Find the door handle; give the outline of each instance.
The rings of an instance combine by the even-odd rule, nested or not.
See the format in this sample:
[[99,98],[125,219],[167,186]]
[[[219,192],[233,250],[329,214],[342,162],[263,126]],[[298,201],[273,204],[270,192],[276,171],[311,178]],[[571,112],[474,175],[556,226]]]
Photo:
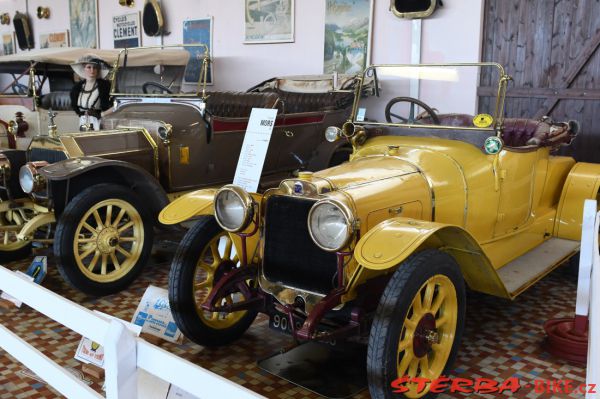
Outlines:
[[294,133],[292,131],[286,130],[285,129],[284,133],[286,137],[290,138],[294,137]]

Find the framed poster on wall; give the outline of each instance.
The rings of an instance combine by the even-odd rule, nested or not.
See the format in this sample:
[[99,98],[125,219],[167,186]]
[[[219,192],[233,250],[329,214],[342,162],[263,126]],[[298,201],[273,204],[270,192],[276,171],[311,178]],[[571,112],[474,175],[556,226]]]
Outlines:
[[294,0],[245,0],[245,38],[244,43],[267,43],[290,42],[294,42]]
[[7,34],[2,34],[2,41],[3,49],[2,53],[3,55],[7,55],[14,54],[15,52],[15,42],[13,33],[5,33]]
[[98,47],[98,33],[97,29],[98,25],[97,6],[97,0],[69,0],[70,20],[71,41],[73,47],[96,48]]
[[140,16],[139,12],[117,16],[113,16],[113,30],[114,48],[126,48],[137,47],[141,45],[140,34]]
[[352,74],[362,71],[370,62],[370,47],[372,26],[373,0],[326,0],[325,22],[324,55],[324,73],[330,73],[334,72]]
[[48,48],[65,47],[69,47],[69,37],[68,30],[64,31],[40,34],[39,43],[41,48]]
[[[183,44],[204,44],[208,47],[209,57],[212,53],[212,17],[201,19],[183,21]],[[190,59],[186,68],[184,79],[184,83],[197,83],[200,76],[200,72],[202,64],[204,49],[201,47],[188,47],[184,48],[190,53]],[[207,78],[207,84],[213,84],[212,66],[209,63]]]

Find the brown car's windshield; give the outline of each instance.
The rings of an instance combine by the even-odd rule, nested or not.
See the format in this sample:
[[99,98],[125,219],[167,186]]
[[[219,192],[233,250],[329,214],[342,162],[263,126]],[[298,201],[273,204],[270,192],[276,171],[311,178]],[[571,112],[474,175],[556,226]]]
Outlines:
[[115,80],[112,89],[113,95],[146,95],[154,97],[161,96],[167,97],[175,95],[192,95],[203,88],[203,67],[206,54],[205,47],[201,46],[173,46],[169,47],[151,47],[123,50],[118,56],[118,67],[114,71]]
[[358,123],[377,123],[407,125],[427,125],[478,128],[487,128],[493,126],[498,115],[496,96],[479,104],[475,95],[479,81],[482,76],[489,81],[488,86],[497,87],[504,71],[498,64],[456,64],[452,65],[374,65],[365,70],[365,78],[374,78],[377,82],[376,96],[360,97],[354,115],[354,121]]

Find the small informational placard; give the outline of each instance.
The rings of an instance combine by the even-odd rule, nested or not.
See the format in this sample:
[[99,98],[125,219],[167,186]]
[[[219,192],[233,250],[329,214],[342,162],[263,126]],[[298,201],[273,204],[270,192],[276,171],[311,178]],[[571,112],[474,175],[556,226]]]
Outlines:
[[[75,354],[74,358],[84,363],[95,365],[99,367],[103,367],[104,357],[104,350],[102,346],[88,338],[82,337]],[[131,324],[119,319],[117,319],[125,324],[128,330],[132,331],[137,337],[141,332],[141,327]],[[105,313],[94,310],[95,313],[108,320],[116,318]]]
[[248,192],[256,192],[257,190],[270,141],[277,114],[277,109],[252,108],[250,117],[235,174],[233,184],[238,186],[244,189]]
[[183,339],[183,335],[174,321],[170,308],[168,300],[168,291],[165,289],[150,285],[145,292],[132,318],[132,323],[142,327],[142,332],[150,334],[174,343],[181,343]]
[[103,367],[104,359],[104,351],[103,347],[99,344],[86,337],[82,337],[75,354],[75,359],[87,364],[91,364],[95,365],[99,367]]
[[[20,308],[22,304],[22,301],[18,299],[13,297],[5,292],[1,292],[0,297],[1,298],[13,303],[17,308]],[[15,274],[19,277],[27,281],[34,281],[34,277],[28,275],[20,271],[16,271]]]

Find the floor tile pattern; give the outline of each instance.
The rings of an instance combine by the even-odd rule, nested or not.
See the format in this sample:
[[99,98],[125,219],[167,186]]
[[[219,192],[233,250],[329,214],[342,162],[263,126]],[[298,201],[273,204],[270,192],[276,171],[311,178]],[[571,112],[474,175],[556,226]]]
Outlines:
[[[577,384],[585,382],[585,368],[553,357],[543,350],[542,344],[544,339],[543,324],[548,318],[572,316],[574,308],[576,279],[561,268],[512,302],[474,293],[468,295],[467,321],[462,345],[451,377],[470,378],[483,377],[501,381],[511,377],[518,377],[522,386],[540,380],[573,379]],[[317,398],[314,394],[260,370],[254,361],[268,356],[290,343],[288,337],[270,331],[265,317],[259,317],[242,339],[227,348],[207,349],[186,340],[182,345],[161,342],[162,348],[270,398],[290,399]],[[86,380],[94,390],[101,392],[102,381],[80,373],[81,364],[72,358],[81,337],[25,305],[21,308],[0,309],[0,322],[55,361]],[[90,298],[67,286],[53,266],[53,258],[49,255],[49,272],[43,284],[47,288],[90,309],[104,312],[129,321],[148,284],[166,288],[172,246],[167,243],[160,247],[141,277],[125,292],[102,298]],[[60,394],[38,379],[21,364],[0,349],[0,399],[31,398],[61,398]],[[510,397],[521,398],[583,398],[582,394],[537,393],[532,387],[524,387]],[[442,394],[439,398],[470,397],[493,398],[497,395]],[[29,261],[8,263],[6,266],[14,270],[25,270]],[[364,391],[355,398],[369,398],[368,392]]]

